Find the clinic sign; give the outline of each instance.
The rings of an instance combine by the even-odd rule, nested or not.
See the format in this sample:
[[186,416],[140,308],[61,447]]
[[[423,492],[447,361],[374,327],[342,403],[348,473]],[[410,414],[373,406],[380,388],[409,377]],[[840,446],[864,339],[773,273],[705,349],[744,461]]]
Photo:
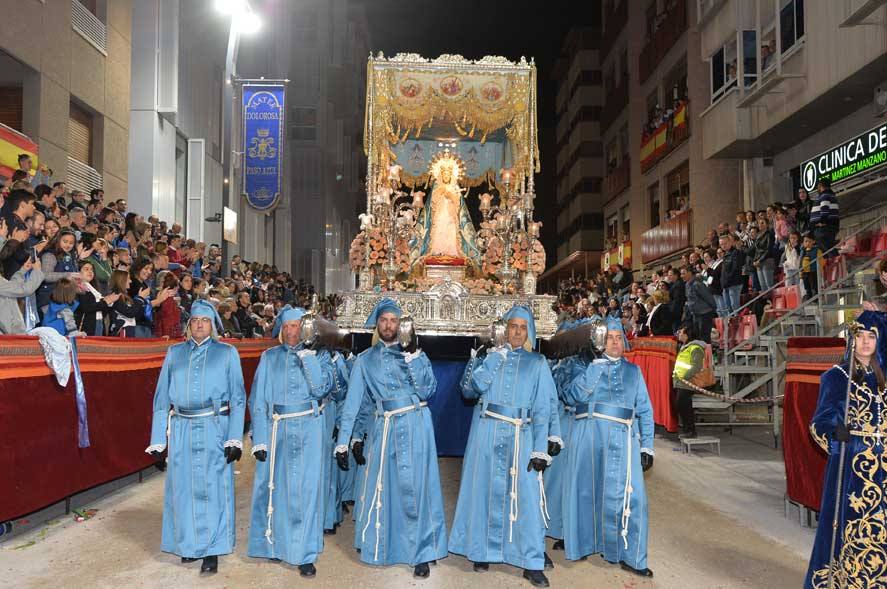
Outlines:
[[243,84],[243,191],[249,206],[259,210],[270,210],[276,205],[280,196],[282,185],[283,144],[285,131],[284,120],[284,86],[267,84]]
[[821,154],[802,163],[800,168],[801,186],[809,192],[814,190],[820,178],[829,178],[833,184],[853,178],[887,163],[887,122]]

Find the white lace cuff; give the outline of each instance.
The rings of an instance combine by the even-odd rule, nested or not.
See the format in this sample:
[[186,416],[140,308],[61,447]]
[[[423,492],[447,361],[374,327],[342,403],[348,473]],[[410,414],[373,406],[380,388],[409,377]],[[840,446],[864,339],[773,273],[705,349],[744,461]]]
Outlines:
[[563,440],[558,436],[549,436],[547,441],[552,442],[558,444],[558,445],[562,450],[565,448],[565,444]]
[[363,439],[357,438],[352,438],[348,446],[348,450],[353,449],[353,446],[357,443],[363,443]]
[[551,466],[552,462],[552,457],[546,453],[540,452],[531,452],[530,459],[542,459],[546,461],[547,465]]
[[348,451],[348,446],[343,444],[335,446],[334,451],[334,456],[341,453],[347,453]]
[[641,453],[645,453],[651,456],[655,456],[655,451],[651,448],[646,448],[642,447],[640,450]]
[[252,451],[251,451],[254,456],[258,451],[263,451],[267,452],[267,445],[265,444],[258,444],[253,446]]
[[241,440],[237,440],[231,439],[233,440],[229,440],[224,443],[223,448],[234,447],[235,447],[242,450],[242,442]]
[[404,359],[407,364],[411,363],[413,361],[417,358],[418,358],[422,351],[417,349],[415,352],[411,353],[404,353]]
[[166,448],[166,444],[153,444],[155,445],[151,445],[145,449],[145,453],[159,452],[163,452]]

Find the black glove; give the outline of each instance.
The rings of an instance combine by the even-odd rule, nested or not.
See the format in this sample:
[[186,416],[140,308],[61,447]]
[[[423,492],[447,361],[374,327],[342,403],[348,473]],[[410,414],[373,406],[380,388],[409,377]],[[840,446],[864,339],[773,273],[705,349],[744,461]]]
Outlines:
[[155,460],[154,466],[157,470],[162,472],[166,470],[167,466],[163,451],[153,451],[148,454]]
[[652,468],[654,460],[654,456],[645,452],[641,452],[641,459],[642,471],[645,472]]
[[842,442],[848,442],[850,438],[849,432],[846,426],[843,422],[839,422],[836,426],[834,433],[832,434],[832,438],[837,441]]
[[544,459],[540,458],[531,458],[528,465],[527,470],[528,472],[532,470],[539,472],[543,472],[547,467],[547,463]]
[[488,350],[492,347],[490,342],[486,342],[479,347],[476,353],[476,358],[484,358],[487,354]]
[[224,447],[224,454],[226,458],[227,463],[229,464],[240,459],[242,455],[242,450],[234,446]]
[[338,438],[338,427],[334,427],[334,429],[332,435],[332,439],[335,440]]
[[549,439],[548,444],[548,454],[553,457],[557,456],[561,450],[561,445]]
[[261,462],[265,462],[267,458],[267,451],[263,450],[260,450],[255,452],[254,451],[253,455],[256,460]]
[[335,453],[335,458],[338,466],[340,470],[345,471],[349,471],[348,459],[348,455],[347,451],[342,450]]
[[362,466],[366,464],[366,460],[363,453],[364,445],[364,441],[355,441],[352,446],[351,451],[354,457],[357,464]]

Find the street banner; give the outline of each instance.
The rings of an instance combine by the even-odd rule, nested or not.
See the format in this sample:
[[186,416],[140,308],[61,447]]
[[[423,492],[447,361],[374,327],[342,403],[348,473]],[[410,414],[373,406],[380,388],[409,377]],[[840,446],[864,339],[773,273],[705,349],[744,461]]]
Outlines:
[[244,156],[243,177],[243,191],[250,206],[258,210],[271,210],[277,205],[282,189],[282,164],[283,160],[285,127],[284,120],[284,86],[275,84],[243,84],[243,152]]

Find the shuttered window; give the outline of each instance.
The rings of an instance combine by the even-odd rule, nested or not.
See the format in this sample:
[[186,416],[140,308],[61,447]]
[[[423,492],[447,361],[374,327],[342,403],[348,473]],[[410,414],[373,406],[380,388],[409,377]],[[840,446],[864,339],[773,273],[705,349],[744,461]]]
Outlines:
[[0,123],[21,132],[22,130],[22,87],[0,87]]
[[90,166],[92,165],[91,155],[92,153],[92,131],[93,123],[91,114],[74,104],[71,103],[68,127],[68,151],[70,157]]

